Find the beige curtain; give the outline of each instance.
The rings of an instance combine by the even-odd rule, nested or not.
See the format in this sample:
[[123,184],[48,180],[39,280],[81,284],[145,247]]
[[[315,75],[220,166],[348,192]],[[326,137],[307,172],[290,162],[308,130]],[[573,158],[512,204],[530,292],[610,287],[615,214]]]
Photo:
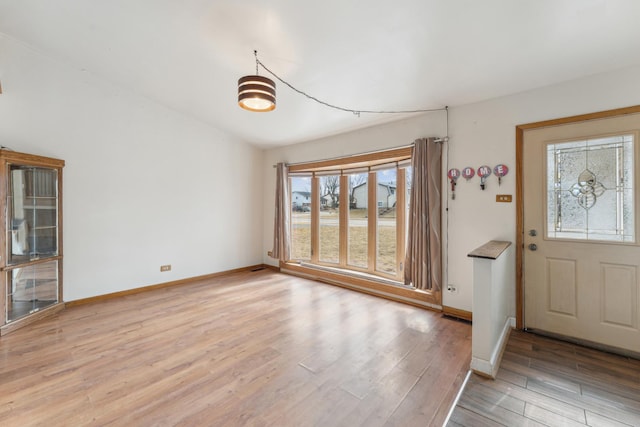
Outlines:
[[405,284],[424,290],[440,291],[442,278],[441,261],[441,167],[442,143],[436,143],[434,138],[423,138],[415,141],[412,159],[412,185],[410,195],[408,234],[404,272]]
[[276,167],[277,173],[275,206],[274,229],[273,247],[271,257],[283,261],[287,261],[290,257],[290,206],[289,199],[290,197],[288,175],[288,167],[283,163],[278,163]]

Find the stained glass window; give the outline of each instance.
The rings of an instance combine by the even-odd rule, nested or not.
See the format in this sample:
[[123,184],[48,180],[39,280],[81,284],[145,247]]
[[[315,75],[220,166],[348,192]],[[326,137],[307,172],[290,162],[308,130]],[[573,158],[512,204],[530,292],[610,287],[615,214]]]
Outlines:
[[630,134],[547,144],[547,238],[590,240],[622,242],[635,242],[634,205],[634,136]]

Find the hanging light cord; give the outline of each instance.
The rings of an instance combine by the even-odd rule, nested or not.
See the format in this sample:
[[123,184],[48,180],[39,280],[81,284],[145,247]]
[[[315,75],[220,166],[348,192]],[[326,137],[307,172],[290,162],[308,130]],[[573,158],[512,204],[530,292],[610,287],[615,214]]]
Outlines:
[[[449,221],[449,198],[447,193],[446,198],[446,228],[445,269],[446,284],[444,284],[444,289],[448,289],[449,283],[451,283],[449,272],[449,230],[450,226]],[[447,173],[448,173],[450,162],[449,150],[450,146],[449,139],[449,111],[447,105],[446,110],[446,165]],[[448,183],[445,187],[448,188]]]
[[303,95],[307,98],[325,106],[341,111],[350,112],[359,117],[361,113],[378,114],[403,114],[427,112],[443,111],[447,108],[424,109],[406,110],[395,111],[391,110],[359,110],[337,106],[324,101],[310,95],[303,91],[296,88],[273,72],[258,59],[257,50],[254,50],[254,54],[256,59],[256,75],[257,73],[258,64],[260,66],[283,84],[299,94]]

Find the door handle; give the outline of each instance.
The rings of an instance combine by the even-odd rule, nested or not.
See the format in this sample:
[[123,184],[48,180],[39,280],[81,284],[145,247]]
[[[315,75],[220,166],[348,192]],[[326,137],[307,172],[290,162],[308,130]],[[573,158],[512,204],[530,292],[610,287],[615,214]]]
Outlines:
[[536,251],[537,249],[537,245],[533,243],[532,243],[528,245],[528,249],[532,251]]

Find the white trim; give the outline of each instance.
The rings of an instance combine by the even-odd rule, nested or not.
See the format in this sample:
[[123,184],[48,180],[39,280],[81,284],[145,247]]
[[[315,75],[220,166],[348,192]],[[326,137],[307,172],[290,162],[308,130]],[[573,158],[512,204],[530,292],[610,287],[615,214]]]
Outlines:
[[411,159],[405,159],[407,160],[398,161],[397,163],[397,167],[400,168],[407,168],[412,166],[412,164]]
[[382,163],[370,166],[370,172],[375,172],[383,170],[396,169],[398,168],[398,162],[396,161],[391,161],[393,162]]
[[504,326],[499,339],[491,354],[491,360],[489,361],[475,357],[472,357],[470,368],[474,371],[492,378],[496,377],[504,350],[506,346],[511,329],[515,327],[515,317],[508,317],[505,322]]
[[315,171],[313,172],[313,176],[315,177],[336,176],[340,176],[342,175],[342,171],[338,167],[338,169],[325,170]]
[[361,174],[368,174],[369,172],[369,167],[360,167],[356,168],[346,169],[341,170],[342,175]]

